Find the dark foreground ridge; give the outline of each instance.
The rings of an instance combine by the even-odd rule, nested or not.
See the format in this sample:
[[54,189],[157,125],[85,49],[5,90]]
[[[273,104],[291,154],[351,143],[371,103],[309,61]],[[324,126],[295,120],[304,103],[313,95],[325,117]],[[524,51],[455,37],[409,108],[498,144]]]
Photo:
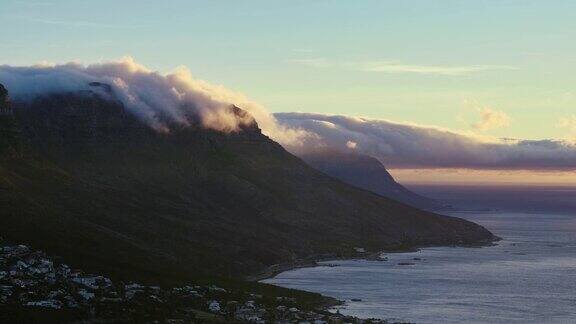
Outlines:
[[[260,272],[272,265],[289,263],[315,256],[350,257],[359,246],[369,252],[426,245],[472,244],[492,240],[494,236],[481,226],[461,219],[425,212],[340,182],[310,167],[261,133],[256,124],[246,126],[240,131],[227,134],[193,126],[174,130],[169,134],[156,133],[132,115],[117,101],[104,99],[90,90],[79,93],[63,93],[37,98],[29,103],[17,102],[12,104],[13,115],[1,116],[2,130],[10,129],[11,141],[3,141],[0,150],[0,233],[8,240],[40,247],[48,253],[61,256],[73,266],[104,274],[114,279],[141,281],[145,283],[185,283],[194,278],[240,278]],[[241,109],[230,107],[237,114],[246,114]]]

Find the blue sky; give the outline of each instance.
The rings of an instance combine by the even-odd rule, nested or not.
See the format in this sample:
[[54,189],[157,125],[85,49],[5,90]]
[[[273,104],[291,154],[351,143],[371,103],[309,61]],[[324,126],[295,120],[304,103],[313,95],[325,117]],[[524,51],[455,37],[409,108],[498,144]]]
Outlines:
[[[282,1],[261,0],[153,1],[1,0],[0,8],[0,64],[27,65],[44,61],[58,63],[70,61],[91,62],[107,61],[129,55],[150,68],[168,72],[180,65],[187,65],[196,77],[240,91],[274,111],[295,111],[355,115],[437,126],[489,136],[538,139],[549,138],[573,138],[576,133],[576,1],[451,1],[304,0]],[[482,116],[488,119],[487,127],[479,127]]]

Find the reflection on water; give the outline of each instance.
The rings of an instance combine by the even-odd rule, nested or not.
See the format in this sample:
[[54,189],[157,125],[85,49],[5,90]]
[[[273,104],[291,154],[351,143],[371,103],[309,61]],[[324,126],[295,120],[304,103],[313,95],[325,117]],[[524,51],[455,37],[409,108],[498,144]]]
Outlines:
[[322,267],[299,269],[283,273],[265,282],[288,287],[317,292],[348,301],[339,312],[362,317],[392,318],[421,323],[576,323],[576,216],[564,215],[508,213],[493,214],[456,214],[482,224],[504,239],[496,247],[474,248],[428,248],[415,253],[387,254],[389,260],[382,262],[361,260],[329,261],[339,267]]

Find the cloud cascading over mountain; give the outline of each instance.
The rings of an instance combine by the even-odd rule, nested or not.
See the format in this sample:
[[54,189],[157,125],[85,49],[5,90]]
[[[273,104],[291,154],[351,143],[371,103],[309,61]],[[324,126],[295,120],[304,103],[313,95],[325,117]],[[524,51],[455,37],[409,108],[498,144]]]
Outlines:
[[459,133],[439,128],[390,122],[391,121],[355,117],[306,113],[278,113],[274,115],[285,127],[296,127],[318,135],[321,140],[293,150],[309,150],[315,147],[326,147],[339,150],[355,150],[360,153],[375,157],[391,168],[415,168],[460,168],[498,170],[560,170],[567,171],[576,169],[576,144],[563,140],[531,140],[501,139],[497,140]]
[[[241,125],[251,123],[255,118],[265,134],[286,145],[299,145],[300,141],[310,134],[294,129],[287,129],[279,125],[273,116],[261,106],[239,93],[234,92],[218,85],[214,85],[192,77],[190,71],[184,67],[180,67],[174,73],[163,74],[151,70],[137,63],[132,58],[128,57],[118,61],[87,65],[72,63],[60,65],[50,65],[46,64],[27,67],[0,66],[0,80],[8,89],[12,98],[18,101],[32,100],[39,95],[55,93],[98,89],[89,85],[95,82],[108,85],[115,99],[119,99],[131,112],[146,122],[155,129],[162,132],[169,132],[172,124],[188,126],[191,116],[198,118],[204,127],[227,132],[238,130]],[[234,114],[229,108],[232,103],[251,113],[243,117]],[[100,88],[101,95],[108,96],[105,88]]]
[[[576,170],[576,144],[563,140],[544,140],[490,139],[451,131],[439,128],[399,123],[383,120],[344,116],[303,113],[285,113],[271,114],[262,106],[237,92],[193,78],[188,68],[182,67],[167,75],[150,70],[128,57],[119,61],[87,65],[72,63],[57,65],[44,64],[26,67],[0,66],[0,80],[8,89],[13,99],[17,101],[33,100],[36,96],[54,93],[86,90],[99,91],[102,96],[112,96],[120,101],[133,113],[158,131],[169,132],[172,125],[188,126],[192,117],[199,119],[203,127],[231,133],[255,119],[264,133],[296,154],[326,148],[347,151],[351,150],[377,158],[391,168],[459,168],[501,170]],[[484,123],[507,122],[507,116],[491,115],[485,118]],[[238,116],[229,109],[230,105],[235,105],[249,111],[249,115]],[[111,86],[109,92],[103,87],[90,87],[95,82]]]

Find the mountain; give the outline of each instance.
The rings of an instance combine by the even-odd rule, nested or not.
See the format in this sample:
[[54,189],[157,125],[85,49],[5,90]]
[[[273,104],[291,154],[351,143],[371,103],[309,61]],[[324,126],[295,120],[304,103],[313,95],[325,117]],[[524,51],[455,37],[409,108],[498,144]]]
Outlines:
[[383,164],[375,158],[363,154],[342,152],[331,150],[324,150],[311,153],[298,154],[300,158],[313,167],[323,172],[348,184],[364,189],[368,190],[383,196],[421,209],[432,210],[438,210],[443,207],[441,203],[414,193],[395,181],[391,174],[387,171]]
[[[495,239],[491,233],[479,225],[460,219],[422,211],[346,184],[314,169],[262,134],[256,123],[243,126],[239,131],[226,133],[205,129],[194,123],[187,127],[174,126],[169,133],[156,132],[125,108],[120,101],[100,96],[101,91],[88,90],[39,96],[29,102],[13,102],[11,111],[1,116],[2,133],[10,134],[10,139],[0,143],[0,233],[6,240],[40,247],[51,254],[60,256],[73,265],[123,279],[158,281],[184,281],[194,277],[211,276],[239,278],[262,271],[270,265],[287,263],[312,257],[354,255],[356,246],[371,251],[429,245],[474,244]],[[243,115],[247,113],[236,107],[229,107],[235,114]]]

